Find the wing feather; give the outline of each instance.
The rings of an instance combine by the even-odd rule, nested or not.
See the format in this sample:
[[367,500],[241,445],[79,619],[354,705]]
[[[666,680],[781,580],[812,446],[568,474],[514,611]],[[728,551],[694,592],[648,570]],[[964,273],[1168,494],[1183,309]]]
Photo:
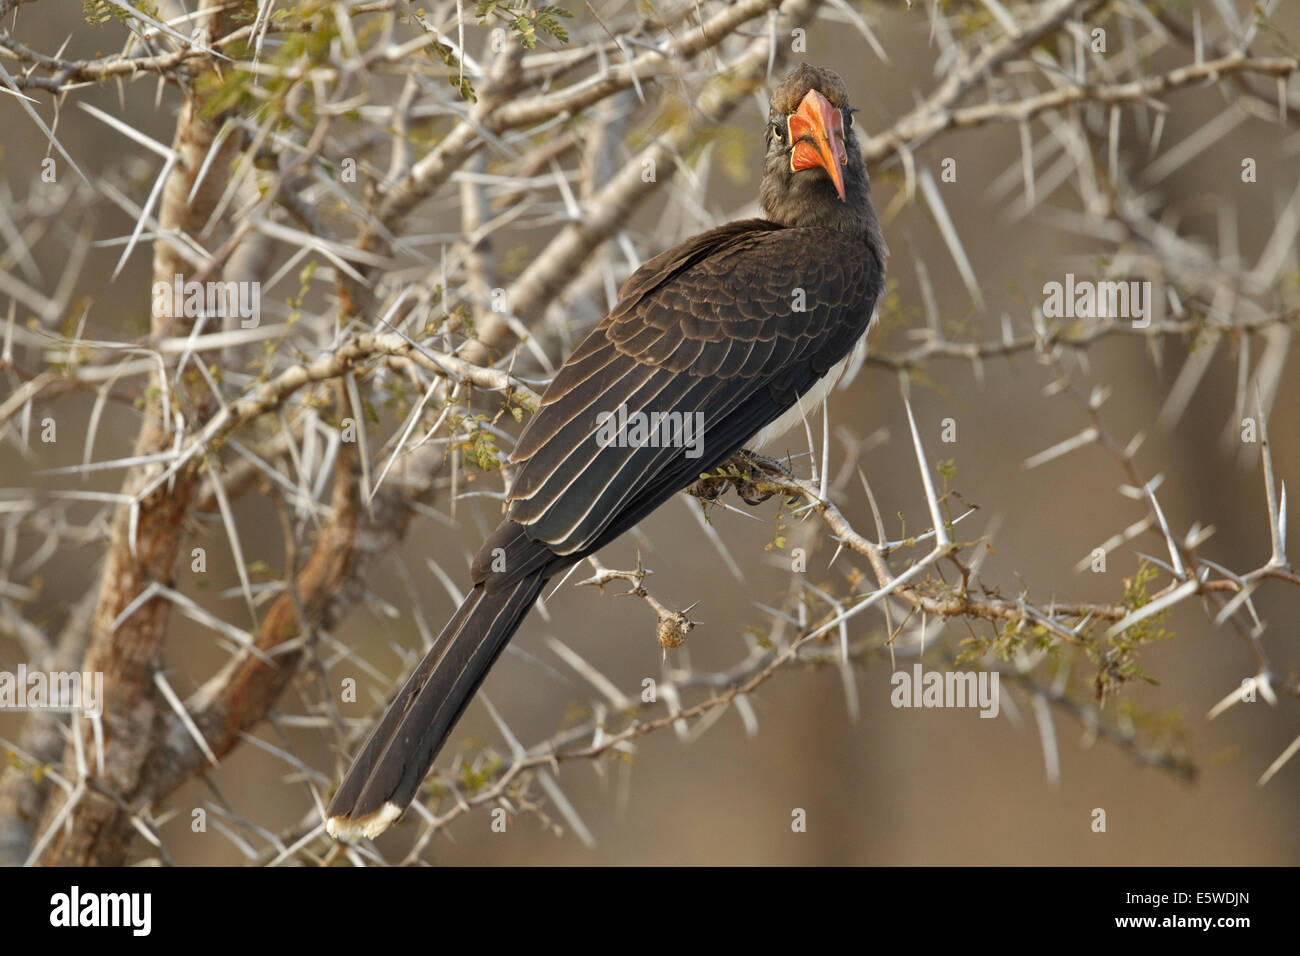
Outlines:
[[[557,556],[591,553],[700,475],[729,458],[752,436],[783,413],[849,351],[865,331],[882,285],[883,263],[872,247],[843,233],[825,229],[786,229],[762,220],[746,220],[704,234],[647,262],[625,282],[616,308],[588,336],[556,376],[522,434],[512,457],[519,465],[508,495],[508,514],[532,540],[545,543]],[[617,413],[621,404],[631,412],[703,416],[703,449],[650,440],[639,446],[600,440],[600,413]]]

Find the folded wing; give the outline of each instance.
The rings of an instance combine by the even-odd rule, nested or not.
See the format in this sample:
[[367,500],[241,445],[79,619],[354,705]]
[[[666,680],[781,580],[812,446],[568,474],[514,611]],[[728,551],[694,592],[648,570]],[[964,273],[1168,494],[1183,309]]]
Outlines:
[[[864,243],[834,229],[782,228],[764,220],[746,220],[714,230],[647,262],[625,283],[617,308],[589,334],[555,377],[510,458],[519,466],[509,493],[508,518],[559,556],[591,552],[645,516],[668,497],[731,456],[757,431],[778,417],[851,350],[866,328],[882,283],[882,265]],[[703,414],[703,453],[693,458],[682,445],[631,447],[599,441],[601,413],[617,413],[621,405],[630,413]]]

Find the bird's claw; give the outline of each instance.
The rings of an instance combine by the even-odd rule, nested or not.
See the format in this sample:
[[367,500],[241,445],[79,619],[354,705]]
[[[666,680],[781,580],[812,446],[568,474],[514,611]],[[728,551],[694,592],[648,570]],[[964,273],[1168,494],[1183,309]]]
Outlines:
[[728,485],[734,485],[738,495],[747,505],[754,506],[761,504],[776,494],[778,490],[766,490],[761,487],[763,472],[775,472],[791,479],[796,477],[783,462],[743,448],[724,464],[720,470],[725,473],[703,477],[687,489],[689,494],[707,501],[716,501],[725,491]]

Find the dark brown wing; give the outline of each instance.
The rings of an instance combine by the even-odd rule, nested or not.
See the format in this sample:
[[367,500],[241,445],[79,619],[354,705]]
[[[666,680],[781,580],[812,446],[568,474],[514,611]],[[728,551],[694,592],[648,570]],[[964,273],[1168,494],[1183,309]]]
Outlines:
[[[726,460],[760,429],[777,418],[851,350],[865,330],[882,285],[882,264],[866,244],[836,230],[780,227],[764,220],[747,220],[706,233],[647,262],[624,284],[618,306],[575,350],[544,394],[540,407],[524,429],[510,460],[519,464],[509,494],[508,517],[523,527],[519,531],[562,555],[586,554],[624,531],[701,474]],[[598,441],[598,413],[617,411],[624,404],[630,412],[703,413],[703,454],[688,458],[685,447],[623,447]]]

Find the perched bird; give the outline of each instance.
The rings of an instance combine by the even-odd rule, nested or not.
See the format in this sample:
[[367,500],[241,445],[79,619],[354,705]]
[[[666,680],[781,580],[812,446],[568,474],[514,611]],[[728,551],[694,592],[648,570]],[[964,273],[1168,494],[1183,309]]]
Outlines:
[[[334,836],[377,836],[407,808],[451,730],[549,579],[612,541],[675,495],[746,447],[759,447],[810,415],[833,385],[868,325],[883,284],[886,250],[869,196],[868,173],[854,134],[846,86],[835,72],[804,64],[788,72],[773,92],[760,194],[766,218],[738,221],[703,233],[647,261],[626,281],[614,310],[590,332],[556,374],[509,458],[515,467],[504,521],[489,537],[471,564],[472,589],[362,747],[327,810],[327,830]],[[622,406],[633,412],[688,413],[704,427],[699,448],[601,440],[599,425]]]

